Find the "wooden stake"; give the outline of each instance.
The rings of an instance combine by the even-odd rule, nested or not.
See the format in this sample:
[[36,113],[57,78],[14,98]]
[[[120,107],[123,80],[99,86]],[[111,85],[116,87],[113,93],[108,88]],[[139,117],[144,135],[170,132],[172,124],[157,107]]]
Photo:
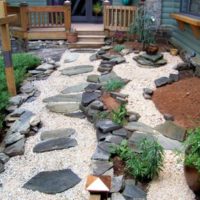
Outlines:
[[[17,95],[16,94],[16,87],[15,83],[14,72],[12,64],[11,47],[10,37],[9,30],[9,26],[8,24],[10,20],[8,15],[7,14],[6,4],[5,1],[0,0],[0,20],[1,18],[0,30],[2,42],[3,55],[4,59],[5,69],[7,85],[9,93],[13,96]],[[13,19],[13,15],[9,17],[11,18],[12,17]],[[5,24],[2,23],[5,22]]]

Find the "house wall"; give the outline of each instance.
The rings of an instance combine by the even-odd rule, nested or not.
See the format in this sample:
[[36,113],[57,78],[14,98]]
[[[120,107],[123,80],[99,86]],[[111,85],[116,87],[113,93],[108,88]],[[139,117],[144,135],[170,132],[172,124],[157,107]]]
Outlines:
[[170,39],[170,40],[174,45],[183,49],[184,49],[190,53],[194,51],[196,52],[199,57],[200,55],[200,39],[196,39],[189,25],[186,25],[185,27],[185,31],[183,31],[179,30],[176,20],[172,19],[170,16],[171,13],[179,12],[180,10],[180,0],[162,0],[162,7],[161,24],[162,26],[166,26],[171,27],[172,31],[172,35]]
[[22,2],[25,2],[29,4],[30,5],[35,6],[39,6],[37,5],[42,6],[47,5],[47,0],[24,0],[26,1],[22,0],[20,1],[18,0],[8,0],[6,1],[12,5],[17,6]]

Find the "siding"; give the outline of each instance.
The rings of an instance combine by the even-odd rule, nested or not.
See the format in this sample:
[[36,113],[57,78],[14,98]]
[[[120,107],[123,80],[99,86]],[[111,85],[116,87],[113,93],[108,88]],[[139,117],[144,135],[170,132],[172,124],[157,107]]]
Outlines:
[[[35,6],[39,6],[37,5],[42,6],[47,5],[47,0],[26,0],[26,4],[27,3],[30,5]],[[20,0],[7,0],[8,3],[10,3],[10,5],[18,6],[20,3],[21,2],[25,2],[23,0],[19,1]]]
[[174,45],[180,48],[184,49],[190,53],[194,51],[196,52],[199,57],[200,55],[200,39],[196,39],[194,36],[192,31],[189,25],[185,25],[185,31],[183,31],[179,30],[176,20],[172,19],[170,16],[171,13],[178,12],[180,11],[180,0],[172,0],[174,1],[168,0],[162,0],[162,13],[161,22],[162,26],[170,26],[172,29],[172,36],[170,40]]

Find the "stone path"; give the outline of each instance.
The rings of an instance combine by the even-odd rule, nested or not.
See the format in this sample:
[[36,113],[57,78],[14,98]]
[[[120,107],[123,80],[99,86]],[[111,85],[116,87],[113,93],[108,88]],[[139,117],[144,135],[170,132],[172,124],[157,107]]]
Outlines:
[[[87,175],[92,173],[97,174],[108,174],[113,176],[113,164],[109,162],[110,154],[110,144],[119,144],[122,140],[128,136],[128,129],[134,137],[130,137],[129,142],[135,142],[140,139],[148,133],[148,137],[156,137],[166,149],[174,149],[174,147],[179,147],[179,143],[164,136],[159,133],[152,127],[159,124],[164,121],[163,116],[157,111],[152,102],[145,100],[143,96],[143,86],[154,89],[155,88],[154,81],[162,76],[167,76],[174,71],[172,66],[156,69],[148,69],[138,68],[132,58],[132,54],[126,56],[126,59],[115,56],[111,58],[105,55],[105,49],[97,56],[92,58],[93,62],[90,62],[91,54],[87,53],[78,55],[76,54],[70,56],[68,51],[63,56],[59,70],[54,72],[47,80],[42,80],[34,81],[32,85],[36,86],[41,93],[36,100],[30,103],[24,103],[21,107],[35,113],[42,121],[43,127],[37,135],[28,138],[25,144],[24,156],[14,157],[5,165],[5,172],[0,175],[0,180],[3,184],[2,193],[3,199],[37,199],[60,200],[64,199],[75,200],[81,200],[88,199],[88,194],[85,190],[85,182]],[[114,77],[123,80],[128,79],[132,80],[121,92],[125,94],[129,94],[129,102],[128,107],[129,111],[135,111],[140,113],[141,117],[139,122],[131,122],[137,121],[140,117],[137,113],[130,112],[128,119],[130,121],[125,128],[116,124],[109,120],[104,120],[98,121],[95,125],[96,131],[93,126],[87,119],[83,119],[80,110],[80,103],[82,108],[89,106],[91,116],[95,115],[97,111],[101,111],[104,107],[99,100],[101,95],[99,83],[102,83]],[[146,193],[136,186],[132,179],[124,181],[122,177],[113,177],[112,196],[112,200],[127,198],[146,198]],[[184,188],[184,196],[183,200],[193,199],[193,195],[180,176],[180,180],[172,187],[175,188],[179,187]],[[95,77],[98,84],[89,85],[84,93],[82,93],[89,75],[100,75],[99,71],[105,75]],[[112,93],[115,97],[128,98],[120,94]],[[122,188],[123,182],[125,183],[125,187],[122,194],[120,194]],[[164,188],[170,190],[169,185],[165,183]],[[67,53],[69,60],[65,61]],[[100,56],[105,61],[98,60]],[[154,181],[151,185],[154,191]],[[158,194],[154,199],[160,199]],[[110,74],[106,74],[113,70],[117,73],[111,72]],[[152,194],[150,185],[149,194]],[[182,139],[182,135],[176,136]],[[147,194],[150,200],[152,196]],[[163,197],[168,200],[169,196]],[[55,185],[54,181],[59,184]],[[145,91],[150,94],[151,92]]]

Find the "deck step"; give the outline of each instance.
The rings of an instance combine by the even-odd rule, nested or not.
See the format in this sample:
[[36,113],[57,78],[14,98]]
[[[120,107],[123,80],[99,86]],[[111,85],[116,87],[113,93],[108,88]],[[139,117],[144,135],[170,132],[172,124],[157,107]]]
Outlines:
[[78,35],[105,35],[104,31],[103,30],[101,31],[97,31],[93,30],[95,31],[89,30],[91,31],[87,30],[89,31],[78,31]]
[[104,42],[105,38],[105,35],[79,35],[78,37],[78,41],[81,42]]
[[91,42],[87,41],[85,42],[83,41],[79,41],[76,43],[72,43],[68,44],[68,48],[99,48],[103,46],[104,44],[104,42],[100,42],[96,41],[95,42],[91,41],[93,42],[89,41]]

